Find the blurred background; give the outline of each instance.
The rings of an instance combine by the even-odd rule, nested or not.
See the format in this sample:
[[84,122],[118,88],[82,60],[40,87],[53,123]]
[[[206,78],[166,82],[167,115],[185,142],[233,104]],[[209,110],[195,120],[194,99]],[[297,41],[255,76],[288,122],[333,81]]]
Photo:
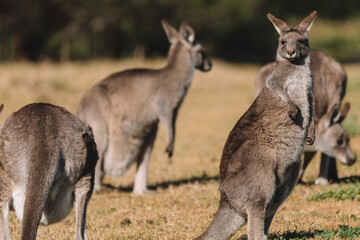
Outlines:
[[0,61],[28,60],[33,61],[50,60],[54,61],[83,60],[98,58],[124,58],[141,57],[152,58],[166,55],[169,45],[160,23],[161,19],[165,19],[177,29],[182,21],[186,21],[192,25],[196,31],[198,38],[208,50],[213,57],[228,61],[241,62],[263,63],[274,59],[277,39],[277,34],[266,17],[268,11],[292,25],[297,25],[301,19],[314,10],[318,11],[319,15],[310,34],[310,42],[312,47],[322,50],[341,62],[360,61],[360,0],[348,0],[344,1],[336,0],[305,0],[299,1],[277,0],[242,0],[238,1],[230,0],[185,0],[179,1],[157,0],[26,0],[20,1],[0,0]]

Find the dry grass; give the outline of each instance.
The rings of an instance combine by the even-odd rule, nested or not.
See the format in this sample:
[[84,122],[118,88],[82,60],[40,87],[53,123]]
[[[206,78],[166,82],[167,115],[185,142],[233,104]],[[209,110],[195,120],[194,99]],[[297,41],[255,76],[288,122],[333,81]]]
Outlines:
[[[216,61],[213,70],[206,74],[197,72],[192,86],[179,113],[174,157],[171,164],[165,154],[165,135],[161,127],[150,162],[149,184],[159,191],[156,195],[134,196],[130,193],[135,171],[134,167],[124,176],[118,179],[105,179],[108,186],[104,188],[104,194],[93,195],[88,210],[88,233],[90,239],[191,239],[200,234],[208,225],[217,209],[219,197],[217,176],[222,147],[231,128],[252,102],[254,89],[254,78],[260,66],[228,64]],[[74,113],[82,96],[93,84],[111,73],[131,67],[147,66],[152,67],[161,67],[164,63],[163,59],[149,62],[115,61],[98,61],[94,62],[58,64],[44,63],[39,64],[21,63],[1,64],[0,99],[6,106],[1,118],[1,122],[12,112],[29,103],[43,101],[63,106]],[[360,212],[360,199],[339,201],[332,199],[316,202],[307,200],[317,192],[332,190],[348,185],[334,184],[330,186],[296,186],[292,194],[280,208],[275,217],[269,233],[279,236],[287,232],[304,231],[309,234],[313,231],[336,228],[340,225],[359,226]],[[348,94],[346,98],[352,105],[349,118],[344,122],[356,134],[360,125],[360,105],[359,101],[360,83],[360,64],[345,66],[349,76]],[[39,227],[38,239],[74,239],[74,210],[65,220],[57,224]],[[340,177],[360,176],[360,163],[350,167],[338,165]],[[305,175],[305,181],[315,181],[319,167],[319,156],[311,163]],[[20,224],[13,213],[10,213],[10,226],[12,237],[17,240],[20,235]],[[360,135],[352,137],[352,146],[358,156],[360,151]],[[244,226],[233,239],[247,232]]]

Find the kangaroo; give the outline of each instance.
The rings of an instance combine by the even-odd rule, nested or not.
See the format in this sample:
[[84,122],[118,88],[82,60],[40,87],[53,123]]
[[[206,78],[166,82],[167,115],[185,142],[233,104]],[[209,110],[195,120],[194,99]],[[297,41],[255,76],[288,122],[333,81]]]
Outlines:
[[[336,158],[343,164],[350,166],[356,162],[356,157],[350,146],[350,138],[348,134],[341,124],[346,117],[350,109],[350,103],[346,102],[340,108],[338,104],[334,105],[331,111],[321,118],[316,127],[316,139],[313,145],[305,147],[304,156],[304,161],[298,178],[299,182],[303,182],[302,177],[306,168],[316,153],[316,151],[320,151],[322,154],[321,168],[319,176],[314,183],[317,184],[325,185],[331,180],[336,180],[337,178],[336,163],[334,169],[331,159]],[[323,158],[331,158],[330,161]]]
[[64,108],[42,103],[27,105],[8,117],[4,124],[0,126],[0,240],[11,240],[8,225],[8,217],[9,205],[14,209],[17,216],[22,222],[21,239],[36,239],[38,224],[48,225],[60,221],[66,217],[72,209],[74,200],[76,201],[76,240],[87,240],[86,225],[86,214],[87,206],[93,191],[95,167],[98,157],[96,147],[91,128],[82,122]]
[[79,106],[78,115],[80,119],[92,126],[99,153],[99,163],[96,168],[95,183],[95,191],[100,192],[104,174],[114,177],[118,177],[124,174],[135,161],[137,165],[137,169],[133,191],[136,195],[150,192],[147,188],[147,175],[150,156],[156,136],[159,121],[163,124],[167,137],[167,143],[166,152],[170,159],[173,153],[175,134],[175,123],[179,108],[191,84],[195,68],[205,72],[211,69],[212,64],[204,49],[195,38],[195,33],[192,27],[185,23],[181,25],[179,32],[163,20],[162,25],[171,44],[169,52],[167,65],[161,69],[133,69],[120,72],[111,75],[97,84],[84,95]]
[[[317,14],[315,10],[295,28],[269,14],[268,17],[280,35],[277,56],[276,70],[279,84],[283,84],[284,92],[279,95],[280,86],[276,86],[276,91],[270,88],[276,84],[267,81],[276,81],[275,76],[267,79],[266,85],[247,111],[238,121],[230,133],[223,149],[220,166],[220,204],[212,222],[208,228],[198,239],[218,240],[223,239],[229,239],[248,220],[248,239],[266,239],[271,222],[277,209],[290,193],[296,182],[301,163],[301,156],[307,135],[307,131],[312,121],[312,107],[313,103],[312,96],[312,75],[310,69],[310,53],[307,35]],[[293,120],[289,114],[292,106],[288,102],[295,105],[297,110],[297,119]],[[294,58],[294,48],[296,56],[300,54],[301,58]],[[282,97],[286,97],[286,103]]]
[[[343,164],[352,165],[356,160],[355,155],[352,150],[349,143],[349,135],[341,125],[349,110],[350,104],[346,103],[340,108],[341,102],[345,94],[345,90],[347,79],[346,73],[340,63],[318,50],[311,49],[311,69],[313,73],[314,83],[314,121],[316,132],[315,143],[311,146],[305,146],[304,161],[299,177],[299,182],[302,182],[302,178],[305,168],[315,155],[317,151],[322,152],[322,165],[321,173],[315,183],[319,183],[326,184],[330,179],[326,176],[337,176],[336,169],[336,164],[333,168],[328,167],[336,163],[330,163],[335,160],[333,158],[338,158]],[[260,69],[256,77],[255,82],[256,89],[255,98],[265,85],[266,80],[276,66],[276,62],[272,62],[267,64]],[[324,161],[324,158],[332,158],[328,161]],[[327,172],[331,169],[333,172]]]

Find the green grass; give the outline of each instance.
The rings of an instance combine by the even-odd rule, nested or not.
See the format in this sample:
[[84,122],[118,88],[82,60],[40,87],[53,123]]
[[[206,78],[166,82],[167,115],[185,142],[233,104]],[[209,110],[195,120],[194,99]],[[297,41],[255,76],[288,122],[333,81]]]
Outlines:
[[336,191],[332,190],[324,192],[319,192],[314,195],[308,200],[312,201],[319,201],[332,198],[338,200],[344,200],[348,199],[353,200],[359,200],[360,202],[360,184],[359,182],[355,182],[355,183],[350,185],[350,186],[338,188]]
[[360,225],[359,227],[355,227],[353,228],[346,225],[339,225],[339,228],[337,229],[330,229],[324,232],[319,233],[316,235],[324,239],[339,239],[337,238],[344,239],[359,239],[360,235]]

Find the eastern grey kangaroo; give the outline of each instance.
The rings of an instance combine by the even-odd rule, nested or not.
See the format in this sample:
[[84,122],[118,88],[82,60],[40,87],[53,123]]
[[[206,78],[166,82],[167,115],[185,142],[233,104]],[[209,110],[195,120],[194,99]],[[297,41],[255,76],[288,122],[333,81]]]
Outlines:
[[[347,78],[345,71],[341,64],[320,51],[311,49],[311,69],[313,74],[314,88],[314,121],[316,132],[316,136],[314,144],[310,146],[305,146],[304,151],[304,161],[299,176],[300,181],[307,166],[314,156],[317,151],[322,152],[321,174],[315,183],[325,184],[334,177],[337,178],[336,168],[336,163],[332,163],[333,158],[338,158],[341,163],[348,165],[354,164],[356,158],[351,148],[349,135],[342,126],[341,123],[345,118],[350,108],[350,103],[346,103],[341,106],[341,102],[345,94]],[[262,67],[256,77],[255,82],[256,90],[255,97],[260,93],[265,84],[267,78],[272,72],[276,65],[276,62],[271,62]],[[332,160],[323,160],[330,158]],[[333,164],[335,167],[331,167]]]
[[8,225],[8,218],[9,204],[14,209],[17,216],[22,222],[21,240],[36,239],[38,224],[42,223],[46,225],[57,222],[65,218],[72,209],[74,200],[76,201],[76,240],[87,240],[86,225],[86,211],[93,189],[95,168],[98,156],[91,128],[63,108],[47,104],[39,103],[25,106],[8,117],[4,124],[0,126],[0,240],[11,240]]
[[210,70],[212,65],[210,60],[201,44],[195,40],[195,31],[188,25],[183,23],[178,31],[162,20],[162,25],[171,44],[169,52],[167,65],[161,69],[133,69],[120,72],[111,75],[97,84],[86,93],[81,101],[78,112],[80,119],[92,126],[100,157],[96,170],[95,183],[95,191],[99,192],[104,175],[107,174],[112,177],[118,177],[124,174],[135,161],[137,165],[137,169],[133,191],[136,195],[147,192],[147,179],[148,167],[151,153],[156,136],[159,120],[163,125],[167,135],[167,144],[166,151],[170,158],[173,153],[175,133],[175,124],[178,111],[192,81],[195,68],[205,72]]
[[[220,204],[212,222],[208,228],[198,239],[218,240],[223,239],[229,239],[247,220],[248,224],[248,239],[266,239],[271,222],[278,208],[290,193],[296,182],[301,163],[301,157],[308,129],[312,121],[313,94],[312,89],[312,74],[310,70],[310,51],[307,35],[317,14],[315,10],[295,28],[289,26],[269,13],[268,17],[280,35],[276,59],[277,61],[273,77],[267,79],[266,85],[250,107],[236,124],[230,133],[223,150],[220,166]],[[272,90],[272,86],[276,86],[276,91]],[[296,109],[295,116],[293,110],[293,105]],[[277,80],[279,85],[274,85]]]

